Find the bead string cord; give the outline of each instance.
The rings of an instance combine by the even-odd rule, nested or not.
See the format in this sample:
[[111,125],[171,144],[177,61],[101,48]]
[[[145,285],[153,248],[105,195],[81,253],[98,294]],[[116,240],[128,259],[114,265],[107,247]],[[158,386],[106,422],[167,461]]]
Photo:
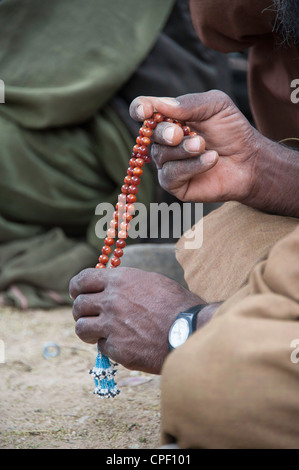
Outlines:
[[[135,208],[134,205],[137,199],[138,187],[140,183],[144,165],[150,162],[149,147],[151,143],[151,136],[158,123],[163,121],[177,124],[181,127],[185,136],[198,135],[194,132],[191,132],[190,128],[183,123],[173,119],[166,117],[160,113],[154,113],[152,117],[144,121],[142,126],[139,131],[139,135],[136,140],[127,171],[115,209],[110,225],[108,229],[101,255],[99,257],[99,262],[96,266],[97,269],[105,269],[110,261],[110,268],[116,268],[121,264],[121,260],[128,236],[128,232]],[[103,398],[115,397],[120,392],[117,387],[114,377],[117,371],[115,368],[118,364],[112,363],[109,358],[101,353],[98,348],[98,352],[94,368],[88,372],[93,376],[95,386],[94,393]],[[115,243],[116,248],[112,252],[112,248]],[[116,240],[116,233],[118,237]]]

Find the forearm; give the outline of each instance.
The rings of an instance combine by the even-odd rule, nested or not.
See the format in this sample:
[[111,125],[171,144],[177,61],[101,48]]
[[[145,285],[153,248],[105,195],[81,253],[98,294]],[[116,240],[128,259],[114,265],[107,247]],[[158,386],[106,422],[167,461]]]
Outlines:
[[253,169],[253,175],[254,183],[248,197],[242,202],[247,205],[266,212],[291,217],[299,217],[299,152],[284,145],[274,142],[260,134],[256,130],[257,138],[257,149]]

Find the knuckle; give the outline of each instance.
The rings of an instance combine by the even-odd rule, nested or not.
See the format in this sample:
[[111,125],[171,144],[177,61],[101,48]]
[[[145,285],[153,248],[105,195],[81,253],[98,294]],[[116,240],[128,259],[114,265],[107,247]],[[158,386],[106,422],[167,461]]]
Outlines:
[[229,96],[224,92],[220,90],[213,90],[209,92],[207,92],[213,94],[213,98],[218,105],[224,108],[226,108],[232,105],[233,103],[233,102]]
[[70,280],[69,287],[69,292],[72,298],[76,298],[77,295],[80,290],[80,280],[82,276],[82,273],[79,273]]
[[72,299],[75,299],[77,294],[78,289],[77,288],[77,275],[70,280],[69,287],[69,294]]
[[80,294],[82,287],[82,281],[89,275],[92,270],[93,269],[88,268],[82,271],[72,278],[69,284],[69,292],[70,296],[74,299]]
[[75,328],[75,332],[77,336],[81,339],[84,339],[85,333],[85,322],[83,318],[79,318],[76,322]]
[[79,318],[76,323],[75,328],[75,332],[78,337],[83,341],[90,344],[95,344],[98,340],[98,338],[96,332],[91,329],[88,323],[88,320],[84,318]]
[[140,105],[140,98],[138,97],[131,102],[129,109],[129,113],[130,115],[133,119],[137,119],[137,115],[136,110],[139,103]]
[[151,146],[151,156],[153,160],[157,167],[158,168],[160,168],[162,164],[163,160],[163,156],[162,147],[158,144],[153,143]]
[[95,271],[94,268],[87,268],[78,273],[78,275],[76,276],[78,284],[80,285],[81,282],[88,276],[92,275],[94,272]]
[[158,174],[158,177],[160,185],[166,190],[170,190],[171,188],[172,175],[173,173],[172,166],[170,162],[166,162],[161,169]]
[[86,308],[88,303],[85,295],[81,294],[77,296],[73,303],[72,311],[74,319],[77,320],[82,316],[84,316],[84,312]]
[[223,101],[222,100],[230,99],[229,98],[229,96],[224,92],[220,90],[211,90],[206,93],[212,94],[215,99]]

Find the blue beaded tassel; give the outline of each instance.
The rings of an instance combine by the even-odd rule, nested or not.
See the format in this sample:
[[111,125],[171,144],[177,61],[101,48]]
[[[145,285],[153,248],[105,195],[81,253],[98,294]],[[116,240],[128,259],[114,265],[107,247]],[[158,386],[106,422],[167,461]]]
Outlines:
[[96,394],[102,398],[113,398],[121,392],[117,388],[114,377],[117,372],[115,368],[118,364],[112,364],[107,356],[101,354],[101,353],[98,349],[98,354],[96,360],[94,368],[88,372],[93,376],[95,385],[94,394]]

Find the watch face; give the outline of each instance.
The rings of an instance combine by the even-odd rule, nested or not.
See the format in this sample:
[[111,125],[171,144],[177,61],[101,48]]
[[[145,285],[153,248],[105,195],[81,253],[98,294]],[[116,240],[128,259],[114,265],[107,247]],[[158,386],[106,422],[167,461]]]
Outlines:
[[189,324],[187,320],[183,318],[180,318],[174,322],[169,334],[169,341],[172,347],[175,348],[185,343],[189,335]]

